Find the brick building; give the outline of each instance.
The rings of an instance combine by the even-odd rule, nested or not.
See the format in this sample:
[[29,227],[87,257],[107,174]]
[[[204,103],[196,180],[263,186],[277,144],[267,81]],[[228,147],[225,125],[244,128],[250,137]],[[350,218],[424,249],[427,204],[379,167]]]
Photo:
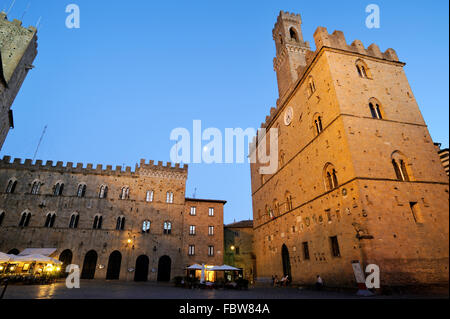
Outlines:
[[65,263],[79,265],[84,279],[100,278],[143,281],[148,280],[168,281],[175,276],[186,274],[185,267],[197,263],[223,265],[223,208],[226,202],[217,200],[185,199],[185,191],[188,167],[184,166],[141,161],[133,171],[130,166],[123,170],[120,166],[115,168],[98,166],[68,163],[64,166],[62,162],[54,163],[26,160],[23,164],[19,158],[11,162],[10,156],[0,161],[0,252],[17,253],[27,248],[57,248],[55,256]]
[[[328,285],[355,287],[355,282],[351,262],[360,261],[362,265],[377,264],[381,268],[381,285],[448,284],[449,248],[449,191],[448,178],[444,170],[403,69],[404,64],[392,48],[382,53],[376,43],[365,48],[359,39],[348,45],[341,31],[329,34],[325,28],[319,27],[314,34],[316,50],[312,51],[308,43],[303,41],[300,15],[281,12],[273,31],[276,48],[274,67],[277,73],[279,96],[276,108],[272,108],[261,128],[278,128],[279,168],[273,175],[261,175],[259,169],[263,164],[251,164],[251,173],[256,255],[259,280],[267,279],[274,275],[289,274],[295,283],[312,284],[319,273]],[[265,151],[261,134],[253,144],[255,152]]]
[[254,251],[253,220],[246,220],[242,221],[236,222],[224,226],[224,263],[242,269],[243,277],[251,282],[253,282],[256,277],[256,258]]
[[8,133],[10,128],[14,127],[13,113],[11,107],[27,75],[29,70],[33,68],[32,64],[37,54],[37,31],[34,27],[24,28],[19,20],[8,21],[5,13],[0,11],[0,149],[1,149]]

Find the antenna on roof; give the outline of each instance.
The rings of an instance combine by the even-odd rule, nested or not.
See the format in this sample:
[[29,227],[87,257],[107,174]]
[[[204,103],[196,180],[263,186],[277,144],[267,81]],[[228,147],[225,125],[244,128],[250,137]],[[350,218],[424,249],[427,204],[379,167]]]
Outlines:
[[16,0],[13,0],[13,1],[10,7],[7,12],[7,15],[9,15],[10,11],[11,11],[15,4]]
[[39,28],[41,22],[42,16],[40,16],[36,24],[36,29],[40,29]]
[[194,190],[193,196],[192,194],[194,200],[196,197],[196,193],[197,189],[196,187]]
[[29,1],[22,15],[21,20],[22,22],[23,20],[23,19],[25,15],[29,9],[31,5],[31,1]]
[[39,141],[35,152],[33,157],[33,161],[35,160],[38,150],[45,134],[47,129],[47,125],[46,124],[43,130],[42,134]]

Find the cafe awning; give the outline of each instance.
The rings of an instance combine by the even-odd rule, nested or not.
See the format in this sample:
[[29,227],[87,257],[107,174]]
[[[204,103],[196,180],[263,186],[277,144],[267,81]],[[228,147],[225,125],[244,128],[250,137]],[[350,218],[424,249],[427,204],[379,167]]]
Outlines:
[[7,254],[0,252],[0,263],[3,263],[8,262],[11,258],[11,256]]
[[241,269],[231,266],[227,265],[223,265],[221,266],[216,266],[210,269],[212,271],[237,271],[241,270]]
[[17,256],[41,255],[46,256],[50,256],[55,253],[57,249],[55,248],[28,248],[24,250]]
[[189,270],[202,270],[203,268],[202,266],[198,264],[195,264],[186,268]]

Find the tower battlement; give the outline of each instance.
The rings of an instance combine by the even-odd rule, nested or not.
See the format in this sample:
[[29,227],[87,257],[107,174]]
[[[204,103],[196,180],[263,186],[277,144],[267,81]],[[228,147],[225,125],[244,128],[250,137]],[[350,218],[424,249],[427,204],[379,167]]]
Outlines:
[[154,172],[161,176],[161,173],[180,174],[187,177],[188,165],[181,167],[179,163],[174,166],[169,162],[165,164],[160,161],[156,164],[153,160],[146,164],[146,160],[141,160],[139,166],[137,163],[134,171],[128,166],[124,169],[120,166],[113,167],[112,165],[107,165],[104,170],[102,163],[95,167],[91,162],[86,165],[82,163],[75,164],[72,162],[67,162],[66,166],[62,161],[58,161],[55,166],[53,161],[46,161],[45,163],[41,160],[37,160],[33,163],[32,159],[25,159],[24,161],[20,158],[16,158],[11,162],[11,156],[4,156],[2,160],[0,160],[0,168],[11,169],[20,169],[49,171],[63,173],[69,173],[92,174],[98,175],[123,176],[136,176],[146,172]]
[[31,47],[34,58],[37,54],[37,42],[36,44],[37,36],[37,29],[31,26],[27,28],[22,26],[22,21],[15,19],[9,21],[5,12],[0,12],[0,45],[2,65],[0,71],[2,71],[4,79],[7,84],[11,81],[13,75],[30,46],[34,43],[34,47]]

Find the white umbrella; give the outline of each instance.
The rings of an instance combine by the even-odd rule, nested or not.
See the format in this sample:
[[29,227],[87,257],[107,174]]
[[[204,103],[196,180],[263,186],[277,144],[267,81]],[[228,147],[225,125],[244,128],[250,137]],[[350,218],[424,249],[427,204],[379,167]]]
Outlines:
[[238,271],[241,269],[238,269],[238,268],[227,265],[223,265],[221,266],[216,266],[211,269],[213,271]]
[[10,255],[0,252],[0,263],[4,263],[10,261],[11,257]]
[[45,263],[58,264],[62,264],[62,262],[53,258],[47,256],[36,254],[32,255],[22,256],[12,256],[11,261],[14,262],[36,262]]
[[186,268],[189,270],[202,270],[202,266],[197,264],[195,264]]

